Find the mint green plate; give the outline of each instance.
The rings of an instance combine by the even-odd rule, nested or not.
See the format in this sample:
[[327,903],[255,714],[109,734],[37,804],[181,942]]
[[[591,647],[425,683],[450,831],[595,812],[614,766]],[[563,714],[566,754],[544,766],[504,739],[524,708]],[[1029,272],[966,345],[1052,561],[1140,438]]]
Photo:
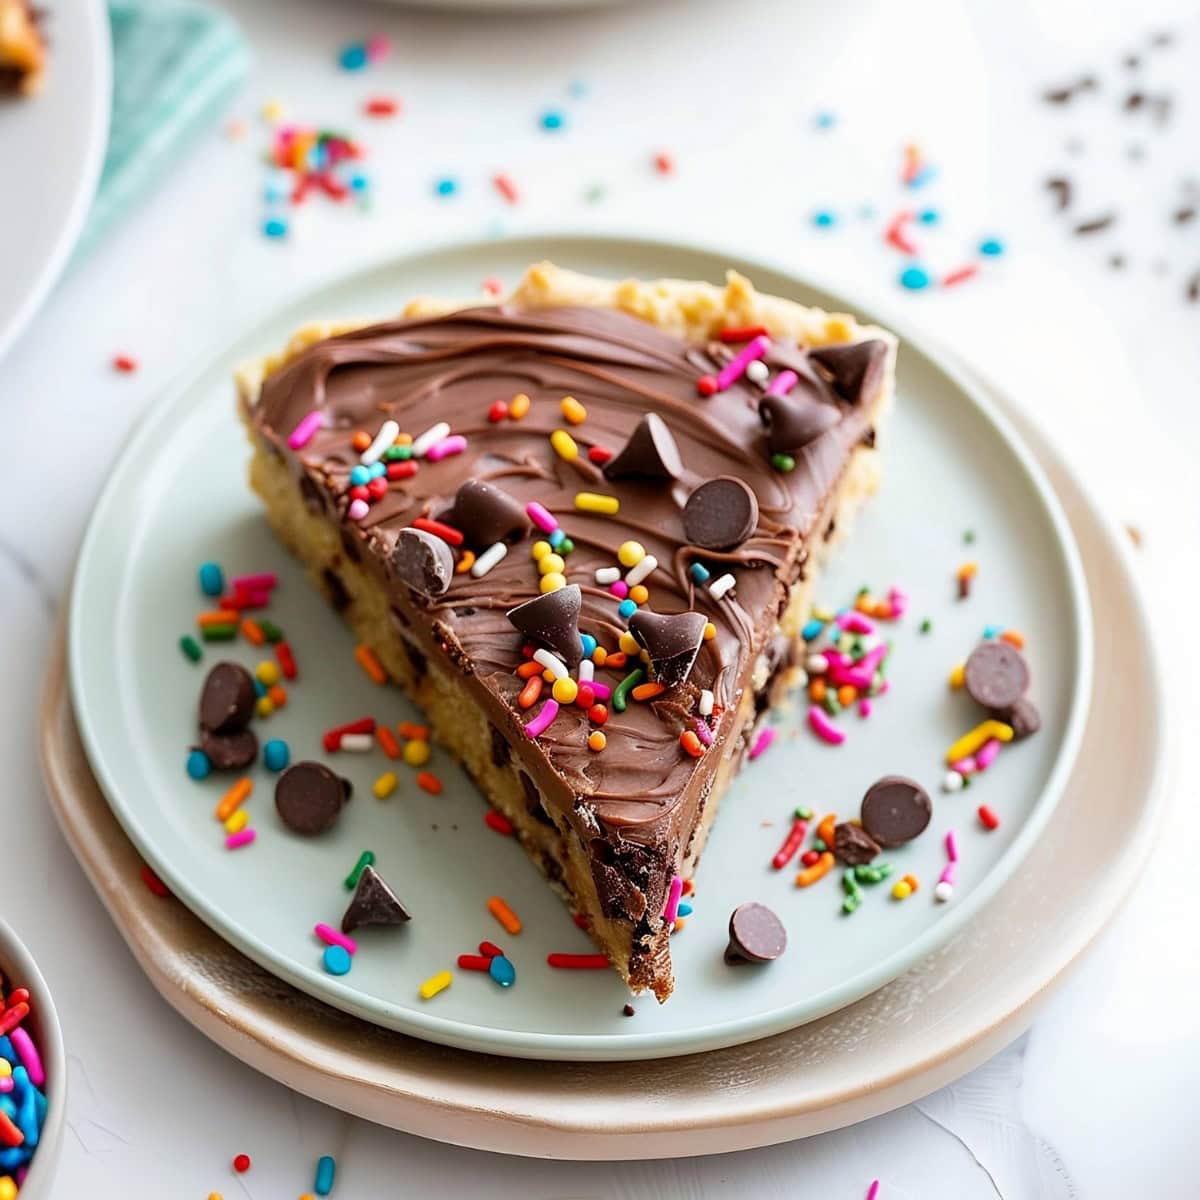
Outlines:
[[[231,778],[192,782],[183,769],[205,668],[224,656],[252,665],[265,656],[247,643],[208,649],[200,667],[185,661],[176,644],[205,604],[195,578],[199,562],[220,560],[228,574],[274,569],[282,579],[269,617],[285,629],[301,666],[286,709],[259,725],[261,738],[285,738],[295,759],[321,756],[320,731],[367,713],[392,722],[419,716],[397,690],[371,685],[352,657],[353,639],[269,533],[244,479],[248,450],[233,411],[232,366],[278,345],[308,319],[388,314],[413,294],[471,295],[487,275],[514,282],[524,266],[543,257],[598,275],[721,279],[729,265],[746,272],[762,290],[870,317],[855,305],[772,268],[703,249],[625,238],[550,235],[430,249],[339,280],[278,312],[157,404],[115,467],[84,539],[72,595],[69,634],[72,696],[91,765],[124,829],[178,898],[237,948],[298,988],[374,1023],[467,1049],[536,1058],[647,1059],[735,1044],[785,1030],[847,1005],[894,978],[950,938],[1001,888],[1041,832],[1067,779],[1078,745],[1090,690],[1090,618],[1082,572],[1064,517],[1041,472],[1007,423],[972,385],[910,338],[903,345],[898,402],[886,441],[884,485],[821,584],[828,603],[842,604],[864,583],[877,590],[900,583],[913,597],[909,615],[893,628],[892,692],[879,700],[871,720],[842,717],[849,739],[836,750],[814,740],[796,716],[780,718],[781,737],[730,787],[698,874],[694,916],[675,940],[676,994],[662,1007],[643,997],[632,1020],[621,1015],[628,996],[614,973],[554,971],[544,961],[549,951],[588,951],[590,944],[516,844],[484,826],[482,799],[446,753],[434,750],[444,794],[427,796],[401,764],[402,787],[386,802],[373,798],[370,783],[393,765],[380,753],[338,756],[337,766],[355,782],[355,797],[331,835],[311,842],[288,833],[274,813],[272,775],[257,766],[248,810],[259,836],[253,846],[229,853],[211,811]],[[929,831],[886,858],[922,881],[920,892],[901,904],[874,887],[855,916],[842,916],[837,879],[803,891],[769,865],[797,805],[854,816],[865,787],[885,772],[909,774],[928,786],[936,806]],[[1036,738],[1006,750],[976,785],[952,797],[938,791],[945,748],[979,716],[945,681],[989,623],[1023,631],[1045,726]],[[348,899],[342,881],[364,847],[413,911],[406,929],[365,933],[349,975],[326,975],[312,924],[337,922]],[[791,935],[787,953],[769,968],[731,970],[721,963],[730,911],[752,899],[778,911]],[[505,992],[484,976],[455,970],[453,986],[428,1003],[417,998],[418,985],[485,938],[500,941],[517,968],[517,985]],[[957,831],[962,858],[954,900],[938,905],[932,896],[950,827]],[[520,937],[506,936],[484,908],[493,894],[503,895],[525,922]],[[957,601],[954,571],[968,555],[981,563],[971,599]],[[986,801],[1003,819],[995,833],[982,830],[974,810]]]

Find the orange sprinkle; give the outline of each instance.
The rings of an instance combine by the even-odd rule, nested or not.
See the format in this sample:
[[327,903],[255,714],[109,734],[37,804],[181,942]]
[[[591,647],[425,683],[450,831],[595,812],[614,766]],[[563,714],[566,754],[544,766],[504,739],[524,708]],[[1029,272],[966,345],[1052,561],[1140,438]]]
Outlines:
[[707,622],[703,631],[703,637],[706,641],[711,640],[716,637],[717,631],[715,624],[711,622]]
[[249,618],[243,618],[240,624],[240,631],[245,638],[254,645],[262,645],[265,641],[265,634],[257,622]]
[[679,741],[681,746],[686,753],[695,758],[701,757],[704,752],[704,747],[696,733],[692,730],[686,730],[681,733]]
[[509,934],[514,936],[520,933],[522,929],[522,924],[519,918],[501,897],[493,896],[488,901],[487,906],[488,910]]
[[604,750],[607,743],[606,735],[601,730],[595,730],[589,735],[587,743],[590,750],[597,752]]
[[536,676],[540,677],[544,668],[540,662],[532,659],[521,664],[516,670],[516,674],[523,679],[529,679]]
[[919,881],[913,874],[907,874],[902,877],[904,882],[908,883],[914,893],[919,889]]
[[237,624],[239,619],[239,612],[230,610],[215,610],[199,614],[196,619],[197,625],[202,628],[218,625],[229,624]]
[[244,777],[233,784],[219,802],[214,811],[215,818],[223,822],[228,819],[249,796],[253,789],[253,782],[249,777]]
[[818,677],[811,680],[809,687],[809,694],[811,699],[816,703],[821,703],[825,700],[827,688],[824,678]]
[[387,681],[387,673],[373,650],[365,644],[361,644],[355,647],[354,655],[359,664],[366,673],[376,684],[381,685]]
[[958,569],[956,574],[958,579],[963,580],[972,578],[977,574],[978,568],[978,564],[974,561],[966,561]]
[[845,684],[838,688],[837,693],[837,697],[839,704],[843,707],[847,707],[854,703],[858,696],[857,690],[853,685]]
[[649,700],[654,698],[666,691],[665,686],[658,682],[648,682],[637,686],[632,689],[630,694],[634,700],[640,702]]
[[553,671],[549,668],[544,668],[541,674],[541,678],[548,683],[552,683],[555,681],[556,677]]
[[543,691],[544,681],[540,675],[536,675],[529,678],[518,697],[518,704],[523,709],[528,709],[537,701]]
[[1001,640],[1005,641],[1012,645],[1018,649],[1023,649],[1025,645],[1025,640],[1023,635],[1017,630],[1006,630],[1001,635]]
[[686,897],[694,893],[694,882],[690,879],[685,879],[683,882],[681,894]]
[[281,685],[278,684],[271,687],[267,694],[277,710],[286,706],[288,698],[287,690]]
[[406,445],[411,445],[414,440],[413,436],[407,432],[400,432],[395,438],[393,444],[401,446]]
[[455,566],[455,573],[465,573],[469,571],[474,564],[476,556],[473,551],[468,549],[463,551]]
[[398,724],[397,729],[401,737],[407,740],[416,740],[429,741],[429,730],[426,725],[405,721]]
[[531,404],[530,397],[524,393],[517,393],[509,403],[508,410],[508,415],[511,420],[521,420],[528,412]]
[[834,844],[834,829],[836,822],[836,814],[830,813],[822,818],[817,828],[817,836],[823,840],[828,848],[832,848]]
[[889,620],[893,618],[894,614],[890,601],[882,600],[871,605],[868,614],[873,617],[878,619]]
[[361,453],[367,449],[371,444],[372,438],[364,431],[358,431],[353,435],[351,444],[353,449]]
[[390,759],[399,759],[401,755],[401,749],[395,737],[386,725],[378,724],[375,731],[376,738],[381,748]]
[[618,670],[626,666],[627,660],[627,655],[622,651],[607,654],[603,664],[608,669]]
[[593,653],[592,658],[595,665],[600,666],[606,665],[608,654],[607,650],[601,646],[597,646]]
[[868,594],[864,593],[856,598],[854,608],[859,612],[870,615],[871,611],[875,607],[875,603]]
[[683,929],[686,923],[686,918],[682,917],[677,917],[673,926],[673,932],[678,932]]
[[440,779],[435,775],[426,771],[422,771],[417,774],[416,781],[420,788],[430,794],[435,795],[440,795],[443,789],[443,785]]
[[835,860],[832,852],[825,851],[814,865],[799,872],[796,877],[795,881],[796,887],[807,887],[821,879],[832,869]]

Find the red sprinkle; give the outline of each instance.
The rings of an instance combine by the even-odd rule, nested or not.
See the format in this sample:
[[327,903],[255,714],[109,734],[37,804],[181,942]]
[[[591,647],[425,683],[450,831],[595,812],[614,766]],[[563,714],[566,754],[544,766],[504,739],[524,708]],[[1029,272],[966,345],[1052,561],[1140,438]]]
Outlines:
[[417,518],[412,521],[412,527],[434,535],[440,537],[450,545],[458,547],[464,542],[464,535],[458,530],[441,522],[425,518]]
[[592,708],[596,701],[595,693],[592,687],[585,682],[578,687],[575,704],[582,709],[587,710]]
[[161,898],[170,897],[171,893],[167,887],[148,864],[143,864],[140,871],[141,877],[146,887],[155,895]]
[[365,115],[376,117],[393,117],[401,111],[401,102],[391,97],[380,96],[369,99],[364,106]]
[[506,836],[513,836],[514,828],[511,822],[501,813],[493,809],[488,809],[484,815],[485,822],[493,831]]
[[343,201],[349,196],[349,189],[334,176],[328,172],[322,172],[314,177],[319,187],[334,200]]
[[502,197],[510,204],[514,205],[518,203],[520,199],[518,189],[510,177],[505,172],[499,172],[493,176],[493,184]]
[[577,914],[572,914],[572,918],[577,927],[585,930],[590,928],[590,923],[587,917],[581,914],[575,913]]
[[819,861],[820,855],[816,850],[809,850],[802,855],[800,860],[803,866],[807,867],[815,865]]
[[669,175],[673,173],[675,166],[673,157],[665,151],[661,151],[656,154],[653,161],[655,169],[662,175]]
[[251,1165],[251,1160],[249,1156],[245,1154],[238,1154],[233,1160],[233,1167],[236,1172],[241,1173],[248,1171]]
[[982,825],[989,830],[994,830],[1000,826],[1000,819],[996,814],[987,804],[979,806],[977,815]]
[[382,498],[387,493],[388,487],[388,480],[384,477],[376,477],[367,484],[367,490],[371,498],[377,500]]
[[330,729],[323,734],[323,744],[326,751],[331,753],[336,751],[340,748],[342,736],[346,734],[374,734],[376,730],[376,720],[371,717],[365,717],[345,725]]
[[716,393],[717,389],[717,381],[715,376],[709,375],[703,375],[697,381],[697,391],[701,396],[710,397]]
[[28,1003],[21,1002],[12,1005],[0,1015],[0,1036],[7,1035],[29,1015],[30,1007]]
[[295,680],[299,674],[292,650],[286,641],[281,641],[275,644],[275,654],[283,675],[287,680]]
[[609,715],[607,705],[596,703],[588,711],[589,720],[598,725],[602,725],[606,723]]
[[915,217],[911,211],[903,210],[896,215],[885,229],[884,239],[887,243],[903,253],[909,255],[916,255],[919,247],[905,234],[905,226]]
[[377,741],[389,759],[399,759],[403,754],[396,738],[386,725],[378,725],[375,731]]
[[803,843],[807,830],[807,822],[799,818],[795,818],[788,834],[779,850],[772,859],[772,867],[777,870],[783,869],[797,853]]
[[504,420],[508,414],[508,403],[502,400],[496,400],[489,408],[487,416],[490,423],[498,423]]
[[588,448],[588,457],[591,462],[597,465],[602,465],[610,460],[614,453],[608,448],[598,445],[594,445]]
[[416,782],[420,788],[430,794],[435,795],[441,794],[443,787],[442,781],[435,775],[429,772],[424,771],[417,773]]
[[497,296],[502,294],[504,290],[504,284],[498,277],[490,276],[483,280],[482,285],[483,290],[490,295]]
[[348,493],[350,500],[357,500],[370,501],[371,495],[366,485],[355,485],[350,488]]
[[749,341],[759,336],[768,336],[768,331],[766,327],[761,325],[732,328],[721,330],[719,336],[721,341],[727,343]]
[[488,972],[490,965],[490,961],[489,957],[482,955],[476,955],[464,954],[458,956],[457,965],[462,969],[484,972]]
[[414,460],[402,460],[388,463],[386,469],[386,478],[391,481],[409,479],[416,474],[420,465]]
[[948,273],[941,279],[941,287],[952,287],[968,281],[976,276],[979,272],[978,265],[969,264]]
[[124,373],[134,373],[138,368],[138,361],[129,355],[119,354],[114,356],[112,363],[115,370]]
[[495,944],[489,941],[482,941],[479,945],[479,953],[489,958],[504,956],[502,949]]
[[605,969],[610,966],[609,961],[604,954],[583,954],[561,953],[554,952],[547,955],[547,962],[549,966],[560,969],[584,970],[595,969]]
[[2,1110],[0,1110],[0,1144],[10,1148],[20,1146],[24,1141],[24,1134]]

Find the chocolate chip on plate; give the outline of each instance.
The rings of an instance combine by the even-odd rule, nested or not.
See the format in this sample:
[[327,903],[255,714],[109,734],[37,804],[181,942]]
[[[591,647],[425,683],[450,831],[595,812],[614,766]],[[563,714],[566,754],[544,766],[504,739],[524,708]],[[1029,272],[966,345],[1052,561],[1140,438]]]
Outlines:
[[341,925],[342,932],[348,934],[363,926],[397,926],[407,922],[412,918],[406,908],[387,884],[371,865],[367,865],[361,873],[353,896],[342,918]]
[[1009,709],[1023,696],[1029,685],[1030,672],[1023,656],[1017,648],[1005,641],[997,639],[983,642],[975,648],[967,659],[964,670],[964,681],[967,692],[981,706],[988,709]]
[[294,832],[306,836],[316,836],[329,830],[335,823],[342,808],[349,798],[349,788],[347,782],[321,763],[307,761],[294,764],[281,774],[276,784],[275,795],[276,808],[285,825]]
[[728,550],[745,541],[755,530],[758,520],[758,505],[755,493],[743,480],[730,476],[720,476],[702,484],[688,497],[683,513],[684,533],[689,543],[711,550]]
[[1038,709],[1028,698],[1022,697],[1007,709],[993,711],[994,716],[1012,727],[1015,741],[1037,733],[1041,726],[1041,718]]
[[872,861],[880,852],[880,846],[863,828],[848,821],[835,825],[833,851],[839,860],[850,866],[863,865]]
[[630,617],[628,627],[630,632],[650,657],[651,679],[667,688],[675,687],[686,679],[692,668],[703,640],[707,619],[701,612],[662,614],[641,608]]
[[218,663],[209,671],[202,688],[199,705],[199,722],[202,729],[215,733],[241,730],[247,725],[253,715],[256,697],[254,681],[249,672],[239,664],[227,661]]
[[682,462],[674,437],[661,417],[653,413],[647,413],[641,419],[624,446],[603,468],[604,476],[610,480],[631,477],[655,480],[671,480],[682,475]]
[[432,597],[441,595],[448,590],[454,571],[454,558],[449,546],[444,540],[423,530],[405,527],[400,532],[391,554],[391,566],[396,579],[422,594]]
[[217,733],[201,729],[199,747],[208,757],[214,770],[237,770],[251,765],[257,758],[259,745],[257,737],[253,731],[248,729]]
[[751,902],[740,905],[732,913],[729,922],[729,942],[724,958],[728,965],[761,964],[776,960],[787,947],[787,934],[782,922],[770,908],[758,903]]
[[549,649],[560,657],[569,668],[574,668],[583,658],[583,648],[578,625],[582,600],[580,585],[572,584],[538,596],[508,611],[507,617],[516,629],[525,636]]
[[892,775],[882,777],[869,788],[863,798],[860,814],[863,828],[878,845],[889,848],[901,845],[917,837],[929,824],[932,814],[932,804],[928,794],[917,782],[905,777]]

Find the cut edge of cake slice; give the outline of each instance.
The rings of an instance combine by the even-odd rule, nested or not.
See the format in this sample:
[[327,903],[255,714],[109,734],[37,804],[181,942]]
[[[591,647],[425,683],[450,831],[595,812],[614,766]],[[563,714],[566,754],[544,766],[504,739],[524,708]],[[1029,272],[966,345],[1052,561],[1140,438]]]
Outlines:
[[[510,714],[518,736],[497,738],[497,717],[467,702],[462,664],[444,639],[440,656],[399,630],[386,581],[349,551],[343,522],[306,502],[303,483],[259,427],[255,413],[264,382],[324,340],[365,328],[368,322],[314,323],[299,330],[281,352],[246,365],[236,373],[241,411],[254,451],[249,476],[277,536],[305,564],[315,584],[428,717],[434,737],[461,761],[490,802],[509,819],[529,856],[584,922],[593,940],[633,991],[651,990],[663,1002],[673,989],[668,926],[662,910],[672,877],[691,880],[725,790],[741,763],[763,716],[784,700],[803,662],[801,631],[810,614],[815,580],[830,548],[845,536],[864,500],[877,489],[878,435],[892,400],[897,339],[885,330],[777,297],[757,293],[746,278],[730,271],[725,287],[690,281],[610,281],[574,273],[544,263],[531,268],[501,303],[523,310],[585,307],[621,311],[691,344],[703,345],[729,329],[764,329],[771,338],[790,339],[802,348],[824,352],[865,342],[882,342],[887,351],[873,364],[872,394],[859,397],[865,436],[850,449],[793,559],[778,568],[784,579],[773,638],[748,665],[736,702],[711,750],[716,759],[696,796],[695,811],[661,843],[650,847],[616,837],[578,802],[570,812],[558,811],[534,785],[536,742],[519,737],[521,713]],[[402,319],[437,318],[480,304],[419,297],[404,307]],[[642,911],[633,919],[618,895],[624,887]],[[608,837],[609,862],[599,865],[594,848]]]

